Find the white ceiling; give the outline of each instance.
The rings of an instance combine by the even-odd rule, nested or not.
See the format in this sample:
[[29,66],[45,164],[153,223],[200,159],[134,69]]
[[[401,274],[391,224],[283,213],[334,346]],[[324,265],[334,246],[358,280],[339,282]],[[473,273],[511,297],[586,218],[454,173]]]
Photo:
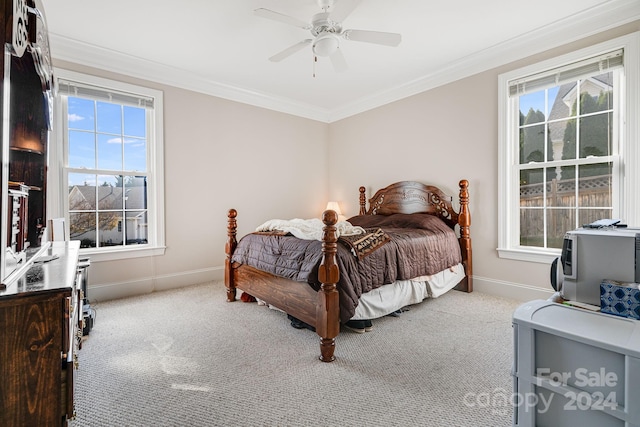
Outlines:
[[397,48],[344,40],[340,46],[350,68],[345,73],[335,73],[328,58],[319,58],[315,66],[310,46],[279,63],[268,61],[269,57],[310,36],[309,31],[254,15],[253,9],[266,8],[307,21],[321,10],[314,0],[43,0],[53,57],[214,95],[322,121],[331,122],[425,90],[601,31],[640,18],[640,0],[465,0],[449,1],[405,0],[364,0],[343,22],[344,28],[402,33],[402,41]]

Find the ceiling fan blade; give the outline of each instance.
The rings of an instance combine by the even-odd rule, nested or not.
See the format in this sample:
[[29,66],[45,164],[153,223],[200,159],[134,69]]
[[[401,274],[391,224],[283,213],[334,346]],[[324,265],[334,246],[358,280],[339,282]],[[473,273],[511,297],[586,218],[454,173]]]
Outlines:
[[293,17],[273,11],[268,9],[263,8],[259,8],[254,10],[254,14],[261,17],[281,22],[287,24],[302,28],[302,29],[309,30],[311,29],[311,25],[308,23],[297,18]]
[[362,0],[336,0],[334,6],[328,10],[331,20],[335,22],[341,22],[345,19],[358,7]]
[[295,53],[301,50],[311,43],[313,39],[306,39],[295,44],[289,47],[277,54],[270,57],[269,60],[273,62],[278,62],[283,60]]
[[377,44],[397,47],[401,41],[401,35],[397,33],[380,32],[363,30],[344,30],[341,35],[346,39],[350,40]]
[[332,63],[333,67],[336,72],[343,72],[347,70],[348,68],[345,58],[340,48],[338,48],[334,53],[330,55],[330,59]]

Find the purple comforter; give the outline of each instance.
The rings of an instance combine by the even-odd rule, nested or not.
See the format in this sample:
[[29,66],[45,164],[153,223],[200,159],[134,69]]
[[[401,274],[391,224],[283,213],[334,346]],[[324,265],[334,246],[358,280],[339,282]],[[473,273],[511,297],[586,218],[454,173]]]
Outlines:
[[[358,259],[345,244],[338,244],[337,261],[340,277],[337,287],[340,297],[340,314],[341,322],[345,322],[353,317],[360,295],[381,286],[399,280],[411,279],[420,276],[434,274],[461,262],[461,252],[455,232],[437,217],[427,214],[395,214],[390,216],[372,215],[357,216],[349,219],[352,224],[366,228],[380,227],[390,236],[390,241],[379,247],[362,259]],[[275,275],[310,284],[314,289],[319,290],[320,286],[317,277],[317,269],[322,257],[322,242],[313,240],[303,240],[289,235],[258,233],[253,233],[243,237],[239,242],[231,261],[249,265]]]

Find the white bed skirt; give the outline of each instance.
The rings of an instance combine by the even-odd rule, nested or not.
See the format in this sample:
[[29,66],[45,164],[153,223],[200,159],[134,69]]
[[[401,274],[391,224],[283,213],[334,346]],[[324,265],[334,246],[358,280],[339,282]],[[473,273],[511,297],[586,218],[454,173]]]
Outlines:
[[459,264],[455,266],[430,276],[426,276],[408,280],[402,280],[379,287],[360,296],[359,302],[352,320],[374,319],[388,315],[406,306],[418,303],[429,297],[436,298],[450,290],[458,284],[465,275],[463,265]]

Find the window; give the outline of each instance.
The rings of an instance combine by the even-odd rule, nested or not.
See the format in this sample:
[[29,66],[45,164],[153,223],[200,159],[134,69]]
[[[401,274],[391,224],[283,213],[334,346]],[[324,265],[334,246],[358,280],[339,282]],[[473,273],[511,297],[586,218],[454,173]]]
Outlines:
[[[499,81],[500,174],[499,179],[499,253],[501,257],[548,262],[559,253],[565,232],[602,218],[620,218],[629,224],[640,225],[640,218],[634,197],[629,197],[639,184],[637,176],[630,173],[630,169],[640,165],[637,147],[638,125],[637,114],[638,33],[538,64],[501,75]],[[629,123],[624,117],[634,118]]]
[[162,93],[158,91],[63,70],[58,70],[57,138],[61,143],[55,153],[57,164],[61,165],[58,188],[63,189],[54,199],[59,200],[58,212],[64,217],[69,239],[80,241],[82,250],[105,259],[115,259],[121,257],[156,255],[162,253],[164,242],[163,186]]

